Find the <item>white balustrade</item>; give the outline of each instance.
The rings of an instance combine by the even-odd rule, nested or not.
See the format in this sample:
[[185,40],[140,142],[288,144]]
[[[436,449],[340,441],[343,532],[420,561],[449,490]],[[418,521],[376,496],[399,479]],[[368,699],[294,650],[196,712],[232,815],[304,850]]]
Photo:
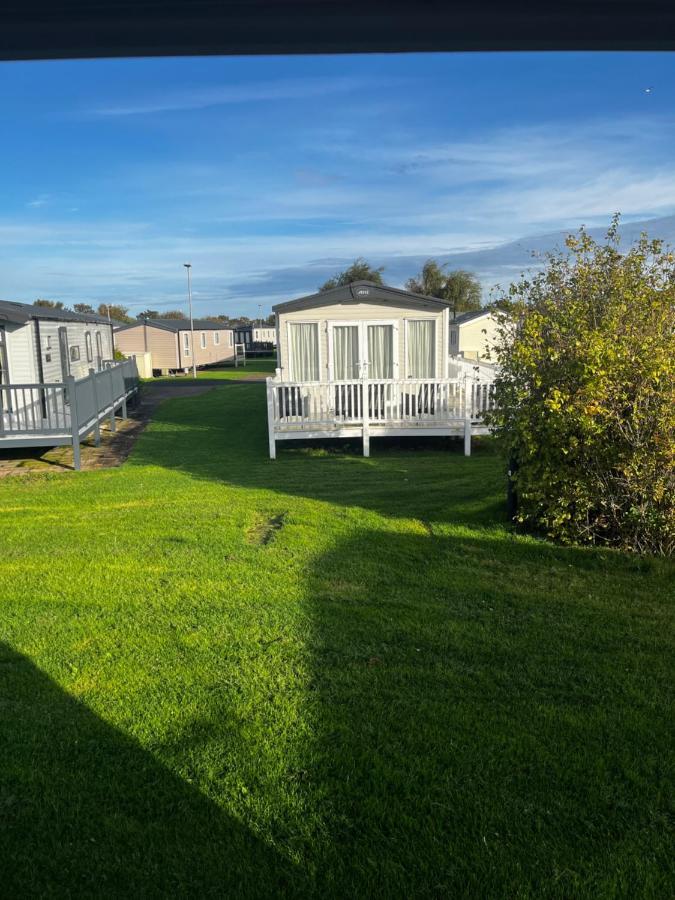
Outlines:
[[457,429],[463,434],[468,424],[474,431],[483,428],[482,419],[493,403],[494,370],[484,366],[479,378],[473,366],[473,376],[464,374],[454,378],[438,379],[396,379],[317,382],[284,382],[279,376],[267,379],[267,395],[270,453],[274,457],[276,440],[292,437],[329,437],[332,433],[338,436],[362,432],[366,449],[370,436],[380,433],[394,433],[399,430],[409,433],[412,429],[440,431]]

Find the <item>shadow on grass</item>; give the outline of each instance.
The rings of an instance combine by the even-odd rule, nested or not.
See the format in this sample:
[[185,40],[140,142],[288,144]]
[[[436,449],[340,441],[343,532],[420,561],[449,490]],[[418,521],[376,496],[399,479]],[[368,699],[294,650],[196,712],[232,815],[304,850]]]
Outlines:
[[[610,565],[580,569],[569,564],[584,553],[552,548],[542,556],[535,547],[507,540],[438,537],[385,531],[362,531],[316,560],[310,580],[310,609],[314,624],[310,644],[324,751],[314,775],[326,796],[328,842],[320,887],[329,896],[575,897],[668,895],[674,872],[669,854],[668,793],[670,646],[667,612],[647,588],[622,599],[620,579]],[[666,590],[666,577],[650,586]]]
[[2,837],[2,896],[253,896],[282,894],[295,877],[288,864],[216,805],[159,763],[153,756],[67,694],[23,656],[0,643],[0,814]]
[[489,440],[475,441],[475,454],[465,459],[459,439],[373,439],[371,459],[363,459],[360,442],[313,442],[301,447],[298,442],[278,442],[278,460],[269,460],[264,385],[238,385],[198,397],[164,403],[158,410],[151,425],[138,442],[128,465],[154,465],[177,470],[201,479],[278,492],[350,506],[361,506],[389,516],[423,516],[429,519],[484,525],[505,522],[505,477],[502,464]]

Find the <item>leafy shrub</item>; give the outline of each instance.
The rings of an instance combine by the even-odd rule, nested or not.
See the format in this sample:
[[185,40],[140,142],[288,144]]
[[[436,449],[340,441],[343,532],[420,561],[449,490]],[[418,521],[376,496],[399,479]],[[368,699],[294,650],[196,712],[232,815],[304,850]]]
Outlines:
[[517,520],[564,542],[602,543],[636,551],[671,555],[675,547],[675,255],[660,242],[644,235],[624,255],[619,251],[618,220],[615,216],[604,243],[597,243],[583,230],[566,240],[568,252],[547,255],[545,269],[512,285],[500,304],[503,310],[497,349],[502,370],[496,385],[496,408],[490,419],[513,464],[518,503]]

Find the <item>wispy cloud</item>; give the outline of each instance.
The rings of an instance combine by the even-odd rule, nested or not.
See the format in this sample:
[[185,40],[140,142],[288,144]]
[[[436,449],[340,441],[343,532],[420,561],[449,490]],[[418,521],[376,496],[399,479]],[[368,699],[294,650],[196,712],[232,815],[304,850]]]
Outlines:
[[210,86],[198,86],[175,92],[168,91],[135,102],[101,106],[90,111],[97,115],[112,117],[144,115],[156,113],[195,110],[225,105],[261,102],[305,100],[313,98],[385,87],[391,87],[401,83],[401,79],[390,79],[346,77],[291,79]]
[[51,198],[50,194],[44,193],[46,194],[41,194],[32,200],[26,203],[27,208],[40,208],[46,206],[50,202]]

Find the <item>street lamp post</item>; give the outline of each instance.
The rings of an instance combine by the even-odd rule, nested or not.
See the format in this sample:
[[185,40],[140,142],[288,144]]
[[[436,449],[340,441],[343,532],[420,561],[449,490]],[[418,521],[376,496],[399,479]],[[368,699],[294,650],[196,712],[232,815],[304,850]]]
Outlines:
[[196,368],[196,350],[194,336],[194,329],[192,307],[191,280],[191,263],[185,263],[184,266],[187,270],[188,284],[188,291],[189,313],[190,322],[191,342],[193,377],[197,379]]

